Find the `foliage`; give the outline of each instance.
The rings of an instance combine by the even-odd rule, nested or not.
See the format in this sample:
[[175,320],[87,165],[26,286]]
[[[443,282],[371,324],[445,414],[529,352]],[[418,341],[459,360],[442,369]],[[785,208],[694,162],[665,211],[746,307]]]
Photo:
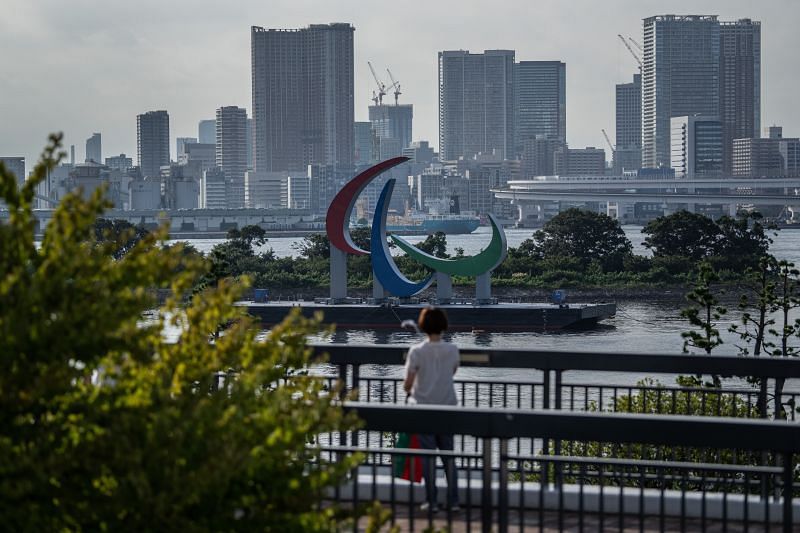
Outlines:
[[[328,465],[312,445],[316,434],[347,429],[355,422],[343,413],[333,396],[303,370],[311,361],[304,337],[318,329],[318,323],[293,314],[262,341],[256,341],[257,329],[234,303],[242,288],[224,279],[183,306],[181,300],[205,268],[203,261],[180,246],[161,247],[167,228],[145,235],[123,255],[118,240],[98,241],[95,232],[96,220],[108,206],[101,188],[86,201],[76,194],[68,195],[55,211],[40,247],[35,246],[32,204],[36,187],[63,155],[58,152],[61,137],[54,135],[31,176],[19,190],[15,178],[0,165],[0,192],[10,211],[9,223],[0,224],[0,515],[7,530],[269,530],[280,531],[335,530],[343,517],[333,508],[317,509],[318,496],[327,488],[339,484],[358,456]],[[173,296],[157,311],[149,288],[169,287]],[[220,391],[215,385],[217,371],[228,371],[229,378]],[[176,343],[164,338],[165,327],[177,333]],[[228,325],[225,334],[209,342],[222,323]]]
[[716,347],[723,343],[718,328],[718,322],[727,312],[726,307],[720,306],[712,286],[719,279],[716,273],[708,262],[703,261],[699,266],[694,287],[692,291],[688,293],[686,297],[693,305],[681,311],[681,316],[687,319],[697,330],[691,330],[680,334],[684,339],[684,352],[688,352],[688,348],[692,347],[705,351],[708,355]]
[[713,255],[716,249],[720,233],[719,227],[708,217],[701,214],[691,213],[685,210],[681,210],[671,215],[659,217],[651,221],[643,228],[642,233],[647,235],[644,242],[644,246],[652,250],[655,257],[677,256],[686,257],[694,261],[698,261]]
[[571,208],[559,213],[545,224],[542,229],[535,232],[531,243],[525,242],[522,247],[529,250],[532,255],[540,259],[550,257],[577,258],[587,264],[592,261],[597,261],[602,265],[604,270],[620,270],[625,258],[632,253],[632,247],[618,221],[606,215],[575,208]]
[[147,229],[140,225],[136,226],[125,220],[115,219],[98,218],[94,223],[95,241],[100,242],[113,243],[115,247],[114,258],[119,259],[128,252],[149,233]]

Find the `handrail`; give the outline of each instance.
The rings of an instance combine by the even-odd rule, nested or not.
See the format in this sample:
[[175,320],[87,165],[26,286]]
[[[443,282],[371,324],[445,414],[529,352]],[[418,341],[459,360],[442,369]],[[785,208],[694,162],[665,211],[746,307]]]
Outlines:
[[[568,371],[573,370],[699,374],[713,374],[727,377],[800,378],[800,359],[781,357],[751,357],[715,355],[623,353],[479,348],[460,348],[462,366],[536,369],[546,371]],[[409,345],[334,344],[315,344],[311,346],[317,356],[327,354],[329,363],[336,365],[362,365],[366,364],[403,365]]]
[[800,425],[756,419],[713,418],[667,415],[651,415],[550,411],[539,411],[487,408],[472,408],[432,405],[415,405],[411,407],[402,405],[347,402],[344,406],[345,410],[354,412],[364,423],[363,429],[379,431],[403,431],[421,433],[447,433],[469,435],[480,438],[536,438],[613,443],[632,443],[743,449],[755,451],[800,452]]

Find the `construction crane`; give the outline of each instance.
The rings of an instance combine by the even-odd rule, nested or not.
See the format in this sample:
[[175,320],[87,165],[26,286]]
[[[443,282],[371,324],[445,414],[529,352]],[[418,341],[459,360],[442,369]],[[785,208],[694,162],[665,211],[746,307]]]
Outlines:
[[635,52],[631,46],[625,38],[620,34],[618,34],[619,39],[620,39],[626,48],[630,53],[633,57],[637,63],[640,71],[641,72],[643,66],[640,58]]
[[601,127],[601,130],[609,147],[611,149],[612,157],[616,150],[609,137],[605,129]]
[[635,40],[632,37],[628,36],[628,40],[638,49],[640,53],[643,52],[642,46]]
[[400,84],[394,78],[390,70],[387,68],[387,72],[392,83],[392,85],[388,88],[394,89],[394,93],[393,91],[395,101],[395,105],[398,105],[398,100],[400,95],[402,94],[400,90]]
[[372,99],[375,105],[382,105],[382,99],[386,94],[386,87],[384,83],[379,80],[373,67],[371,63],[368,61],[369,68],[376,83],[378,89],[377,94],[374,90]]

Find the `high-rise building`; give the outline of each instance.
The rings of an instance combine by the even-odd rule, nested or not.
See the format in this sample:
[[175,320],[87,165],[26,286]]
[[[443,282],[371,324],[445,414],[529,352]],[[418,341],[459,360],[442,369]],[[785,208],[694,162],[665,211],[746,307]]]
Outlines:
[[723,172],[728,175],[732,169],[733,139],[758,137],[760,132],[761,82],[760,72],[761,64],[761,31],[760,22],[747,19],[743,19],[733,22],[720,22],[719,101],[719,117],[722,123],[723,133]]
[[750,138],[734,139],[733,144],[733,152],[732,175],[736,177],[762,178],[779,177],[795,177],[800,176],[800,138],[784,138],[780,127],[771,126],[769,138]]
[[234,106],[229,106],[216,109],[216,166],[223,170],[231,193],[227,198],[229,208],[241,208],[245,206],[245,173],[247,169],[247,115],[245,109]]
[[670,163],[670,119],[677,116],[706,115],[715,116],[719,113],[720,26],[716,16],[696,15],[681,16],[663,15],[644,19],[644,44],[642,86],[642,165],[647,168],[668,167]]
[[143,177],[160,177],[160,166],[170,165],[169,137],[169,117],[166,110],[152,111],[137,116],[137,156],[141,172]]
[[430,145],[428,141],[413,141],[409,146],[403,149],[403,156],[409,157],[411,162],[426,164],[431,164],[438,155]]
[[410,145],[412,137],[413,105],[409,104],[397,105],[390,105],[382,104],[375,106],[369,106],[369,118],[372,129],[379,142],[388,139],[396,140],[400,150],[396,155],[400,155],[403,149]]
[[542,135],[535,138],[524,139],[522,145],[522,171],[523,177],[528,178],[538,176],[546,176],[555,175],[555,169],[554,165],[555,155],[565,148],[566,144],[562,140],[555,138],[551,138]]
[[374,135],[371,122],[354,122],[354,147],[355,149],[353,161],[355,165],[363,165],[368,164],[374,161],[373,152],[373,137]]
[[613,156],[613,165],[615,174],[621,175],[624,170],[635,170],[641,168],[641,126],[642,122],[641,105],[641,74],[634,74],[632,83],[616,84],[616,144]]
[[206,120],[201,120],[198,124],[198,142],[204,144],[214,144],[216,141],[216,121],[213,119],[208,119]]
[[128,157],[124,153],[119,155],[105,158],[105,165],[113,170],[118,170],[122,172],[126,172],[133,167],[133,162],[132,158]]
[[675,172],[675,177],[691,178],[709,178],[720,177],[722,173],[723,145],[722,128],[720,120],[716,117],[694,115],[688,116],[671,118],[671,167]]
[[516,153],[521,154],[525,140],[540,137],[556,139],[566,143],[566,64],[559,61],[520,61],[513,66],[515,107],[514,111],[515,125],[514,139],[517,144]]
[[253,153],[253,123],[252,118],[248,117],[247,119],[246,132],[247,158],[247,168],[252,170],[254,166]]
[[19,185],[22,185],[26,179],[25,157],[6,157],[0,156],[0,162],[2,162],[8,171],[16,177]]
[[176,137],[176,160],[179,161],[185,156],[185,146],[189,144],[194,144],[198,142],[198,139],[193,137]]
[[99,133],[93,133],[91,137],[86,140],[85,162],[89,162],[90,161],[98,163],[102,163],[101,134]]
[[262,172],[293,170],[304,170],[310,164],[352,165],[354,153],[354,73],[353,26],[345,23],[311,25],[299,30],[280,30],[251,27],[252,105],[255,170]]
[[554,155],[554,174],[561,176],[596,176],[605,174],[605,165],[606,159],[604,150],[593,147],[578,149],[569,148],[566,144],[559,148]]
[[489,50],[474,54],[463,51],[441,51],[438,55],[439,129],[439,143],[441,159],[452,161],[462,157],[470,158],[480,153],[494,155],[501,158],[511,157],[514,151],[514,86],[513,82],[514,50]]

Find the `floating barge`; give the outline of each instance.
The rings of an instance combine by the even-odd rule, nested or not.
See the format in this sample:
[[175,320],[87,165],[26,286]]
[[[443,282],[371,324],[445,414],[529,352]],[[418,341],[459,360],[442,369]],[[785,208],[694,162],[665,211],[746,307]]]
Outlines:
[[[537,331],[552,331],[566,329],[588,329],[597,326],[598,322],[613,317],[616,312],[616,303],[585,304],[577,303],[565,305],[518,303],[491,303],[487,304],[451,303],[436,306],[445,310],[448,316],[450,331],[518,332]],[[315,312],[322,311],[324,324],[334,324],[341,329],[402,329],[401,323],[406,320],[416,321],[422,308],[429,303],[389,303],[375,304],[358,302],[329,304],[322,302],[286,301],[258,303],[241,301],[240,305],[247,306],[249,314],[259,319],[263,325],[270,326],[281,322],[290,310],[299,308],[304,316],[311,317]]]

